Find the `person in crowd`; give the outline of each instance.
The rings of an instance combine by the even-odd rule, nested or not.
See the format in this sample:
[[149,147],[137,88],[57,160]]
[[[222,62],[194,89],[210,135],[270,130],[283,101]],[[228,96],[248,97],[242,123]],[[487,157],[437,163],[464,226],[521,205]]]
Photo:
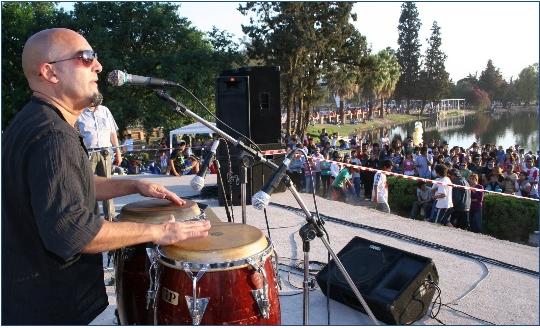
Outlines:
[[75,31],[63,28],[53,28],[38,32],[27,39],[22,52],[22,68],[30,89],[33,93],[29,101],[13,119],[2,135],[2,303],[2,325],[84,325],[92,323],[109,304],[104,282],[102,253],[130,245],[151,242],[162,245],[168,245],[190,238],[207,236],[210,225],[206,220],[195,222],[176,222],[172,216],[170,221],[160,224],[149,224],[129,222],[110,222],[102,218],[95,210],[96,201],[137,193],[149,197],[166,199],[179,206],[186,202],[164,187],[146,180],[110,179],[93,175],[87,150],[77,129],[77,120],[86,107],[100,105],[102,98],[96,83],[103,67],[86,39]]
[[125,149],[125,151],[130,153],[134,151],[134,141],[133,141],[131,133],[128,133],[125,140],[124,141],[123,145],[122,145]]
[[319,194],[321,186],[321,164],[323,160],[324,162],[324,157],[321,153],[320,147],[316,147],[314,152],[312,155],[313,161],[315,165],[313,178],[315,179],[315,194]]
[[198,159],[191,155],[188,155],[187,152],[186,142],[183,140],[178,143],[176,147],[172,152],[169,158],[168,167],[169,165],[171,175],[178,176],[184,175],[197,174],[199,170],[199,163]]
[[447,176],[448,169],[446,165],[438,163],[440,164],[435,165],[435,171],[437,175],[437,183],[433,186],[432,190],[433,198],[436,202],[432,218],[432,222],[439,223],[446,226],[449,222],[449,218],[453,207],[452,196],[452,187],[448,184],[451,184],[451,180]]
[[160,150],[159,153],[159,157],[158,161],[161,174],[166,175],[168,175],[169,174],[171,169],[170,168],[168,165],[169,161],[169,157],[166,151],[164,150]]
[[308,137],[308,142],[306,148],[307,146],[308,155],[312,155],[318,147],[317,146],[315,143],[314,139],[312,137]]
[[464,160],[459,162],[459,172],[462,177],[466,179],[472,174],[472,171],[468,169],[468,161],[464,159]]
[[490,191],[499,192],[503,192],[503,187],[499,182],[499,175],[494,173],[492,173],[488,175],[488,182],[485,186],[484,184],[485,190]]
[[339,164],[338,163],[342,162],[343,158],[342,154],[338,151],[334,151],[332,155],[332,162],[330,167],[331,175],[331,183],[335,179],[341,170],[341,168]]
[[513,194],[517,191],[515,188],[515,184],[518,178],[517,174],[513,172],[514,167],[512,164],[508,164],[505,166],[505,170],[502,175],[502,188],[504,193],[509,194]]
[[427,155],[427,149],[426,147],[422,147],[420,153],[420,155],[416,158],[416,162],[415,164],[418,176],[425,179],[430,179],[431,177],[431,165],[432,163],[428,160]]
[[385,172],[389,172],[392,170],[393,164],[391,160],[384,160],[382,164],[381,171],[376,171],[374,178],[372,196],[372,202],[376,203],[376,209],[386,213],[390,213],[390,209],[388,201],[388,186]]
[[432,175],[433,178],[437,178],[437,173],[435,169],[436,165],[445,165],[446,167],[444,160],[445,158],[443,154],[439,154],[435,159],[435,163],[433,164]]
[[332,200],[338,201],[347,202],[348,190],[353,187],[351,180],[352,176],[351,171],[352,169],[346,166],[344,166],[340,171],[332,183]]
[[[482,217],[484,192],[480,191],[473,190],[471,193],[471,197],[470,214],[469,212],[470,220],[470,229],[472,232],[481,233],[483,232]],[[470,186],[477,189],[484,189],[482,185],[479,183],[479,179],[478,175],[473,173],[469,177],[468,181]]]
[[518,179],[516,182],[515,188],[517,191],[516,195],[520,196],[525,197],[530,197],[532,187],[529,181],[525,172],[520,172],[518,175]]
[[[471,193],[470,189],[463,188],[457,187],[452,187],[452,194],[453,210],[451,216],[451,221],[450,223],[452,226],[460,228],[464,230],[470,230],[470,225],[469,216],[471,200]],[[453,184],[466,187],[469,187],[469,184],[466,179],[463,178],[457,169],[453,168],[448,171],[448,176]]]
[[[357,200],[360,200],[361,186],[361,177],[360,172],[361,172],[358,168],[357,170],[353,170],[352,174],[352,178],[355,194]],[[362,166],[361,158],[361,154],[358,154],[358,151],[361,151],[361,147],[359,145],[357,148],[351,151],[351,164],[353,164],[357,166]]]
[[[89,152],[92,171],[99,176],[103,177],[110,178],[112,173],[113,159],[113,148],[115,153],[114,164],[119,166],[122,161],[122,155],[117,136],[118,127],[109,109],[101,104],[96,106],[90,106],[84,109],[77,120],[77,125],[82,136],[85,145]],[[102,205],[104,216],[107,220],[112,221],[116,214],[113,200],[103,200]],[[96,202],[96,209],[98,207]]]
[[534,166],[532,156],[528,155],[530,156],[524,156],[525,158],[524,160],[525,164],[523,170],[527,176],[529,182],[531,186],[531,190],[529,194],[529,197],[534,198],[538,198],[538,189],[539,175],[539,171],[538,167]]
[[320,162],[321,175],[322,193],[322,197],[327,198],[329,197],[329,193],[331,182],[331,162],[329,162],[330,156],[327,152],[324,156],[325,160]]
[[304,155],[300,152],[296,152],[288,166],[287,173],[294,184],[298,191],[302,191],[304,186],[304,176],[303,172],[305,160]]
[[403,162],[403,174],[409,176],[414,176],[416,171],[416,167],[415,163],[413,159],[413,154],[411,153],[407,153],[406,156],[405,160]]
[[432,210],[433,201],[432,197],[431,188],[427,185],[425,181],[418,181],[417,186],[416,193],[417,199],[413,203],[410,218],[416,220],[417,214],[423,210],[425,218],[429,218]]
[[[372,194],[375,172],[370,170],[366,170],[361,172],[361,179],[364,186],[364,196],[365,200],[372,200]],[[366,167],[374,169],[379,169],[378,151],[371,150],[370,158],[366,162]]]

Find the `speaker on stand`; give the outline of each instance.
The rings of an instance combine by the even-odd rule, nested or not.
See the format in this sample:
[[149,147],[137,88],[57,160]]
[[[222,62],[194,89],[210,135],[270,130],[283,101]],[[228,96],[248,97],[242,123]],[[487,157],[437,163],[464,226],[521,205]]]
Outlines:
[[[370,308],[377,319],[389,324],[400,325],[413,323],[425,315],[432,301],[435,291],[432,284],[438,284],[439,278],[434,262],[429,258],[358,237],[352,239],[337,255],[341,261]],[[331,262],[318,273],[316,279],[323,293],[327,295],[329,281],[330,283],[330,298],[360,311],[365,312],[341,273],[332,260]]]

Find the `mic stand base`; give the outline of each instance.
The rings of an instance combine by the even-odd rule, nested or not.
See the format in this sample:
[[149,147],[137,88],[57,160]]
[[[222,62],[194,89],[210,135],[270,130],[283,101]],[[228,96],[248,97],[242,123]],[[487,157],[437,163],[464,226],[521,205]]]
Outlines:
[[[321,240],[326,248],[345,279],[364,309],[366,313],[371,319],[374,325],[379,325],[379,323],[366,302],[357,288],[341,261],[332,249],[328,241],[324,238],[324,234],[322,226],[324,221],[316,220],[306,206],[295,187],[292,183],[289,177],[286,174],[283,180],[288,189],[289,189],[305,214],[306,216],[307,224],[315,231],[315,235]],[[309,297],[304,296],[304,301]],[[303,317],[305,321],[307,318]]]
[[309,261],[310,241],[316,237],[316,231],[312,224],[308,223],[299,229],[299,233],[301,237],[303,242],[304,262],[303,299],[303,325],[309,325],[309,295],[310,289],[312,285],[309,278]]

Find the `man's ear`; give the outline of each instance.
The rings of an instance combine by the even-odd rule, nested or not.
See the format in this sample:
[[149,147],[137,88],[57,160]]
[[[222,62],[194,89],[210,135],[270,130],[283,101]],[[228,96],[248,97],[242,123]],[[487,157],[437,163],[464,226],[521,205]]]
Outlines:
[[41,78],[47,80],[48,82],[55,83],[55,84],[59,82],[59,80],[56,74],[52,65],[52,64],[45,63],[41,65],[39,70]]

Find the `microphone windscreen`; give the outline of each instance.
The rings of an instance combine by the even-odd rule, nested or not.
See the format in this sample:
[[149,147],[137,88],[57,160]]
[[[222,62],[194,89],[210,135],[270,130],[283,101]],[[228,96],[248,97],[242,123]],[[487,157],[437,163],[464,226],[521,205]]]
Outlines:
[[204,178],[201,177],[197,175],[196,175],[192,178],[191,182],[191,186],[194,191],[200,192],[204,186],[205,182]]
[[271,196],[265,192],[264,191],[260,191],[258,192],[252,196],[252,205],[255,209],[260,210],[262,210],[268,206]]
[[113,70],[108,74],[108,78],[107,79],[108,83],[114,86],[122,86],[126,81],[124,72],[119,70]]

